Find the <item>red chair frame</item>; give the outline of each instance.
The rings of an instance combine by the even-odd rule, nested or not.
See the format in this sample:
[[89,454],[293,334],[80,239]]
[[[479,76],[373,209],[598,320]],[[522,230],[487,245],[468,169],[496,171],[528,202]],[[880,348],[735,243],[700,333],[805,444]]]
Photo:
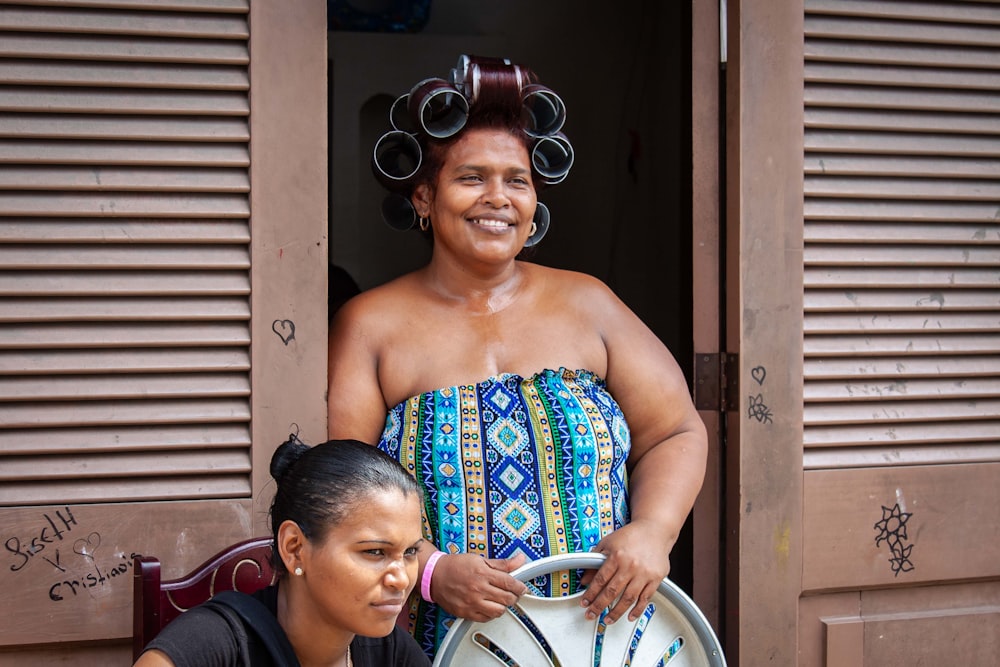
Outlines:
[[271,537],[257,537],[235,544],[220,552],[193,570],[190,574],[177,579],[162,581],[160,562],[156,557],[137,556],[134,563],[133,588],[133,660],[137,659],[146,645],[171,621],[185,611],[209,599],[218,592],[230,590],[252,593],[276,582],[276,573],[272,565],[273,541]]

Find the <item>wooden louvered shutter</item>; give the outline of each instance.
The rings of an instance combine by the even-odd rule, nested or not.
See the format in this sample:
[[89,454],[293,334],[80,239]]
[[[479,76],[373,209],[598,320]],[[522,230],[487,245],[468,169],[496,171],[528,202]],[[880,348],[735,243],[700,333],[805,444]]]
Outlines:
[[78,665],[126,664],[132,625],[132,557],[138,553],[161,558],[165,578],[180,576],[232,542],[266,532],[271,452],[292,431],[315,443],[326,433],[325,387],[327,246],[326,47],[325,5],[314,0],[49,0],[0,1],[0,544],[0,585],[13,612],[0,630],[0,663],[53,664],[65,657]]
[[997,221],[1000,176],[1000,7],[975,3],[830,2],[808,1],[806,52],[805,302],[805,458],[806,468],[1000,459],[1000,226]]
[[[947,583],[995,580],[1000,575],[996,551],[1000,497],[1000,179],[1000,4],[981,2],[887,2],[851,0],[805,0],[804,359],[804,494],[803,617],[826,629],[825,664],[906,664],[938,658],[949,664],[978,664],[975,645],[996,648],[995,584],[964,588]],[[985,638],[975,629],[992,626],[992,638]]]
[[[249,106],[248,8],[246,0],[108,1],[0,3],[0,522],[4,547],[0,580],[12,608],[18,609],[0,631],[0,647],[128,637],[131,625],[131,555],[154,553],[190,567],[236,535],[247,536],[251,492]],[[105,664],[123,659],[93,644],[93,655],[79,647],[72,650],[75,664]],[[22,665],[42,659],[30,653],[4,654]]]
[[0,5],[0,311],[0,506],[135,500],[249,496],[249,323],[248,30],[245,0],[185,2],[186,10],[156,11],[154,2],[39,3]]

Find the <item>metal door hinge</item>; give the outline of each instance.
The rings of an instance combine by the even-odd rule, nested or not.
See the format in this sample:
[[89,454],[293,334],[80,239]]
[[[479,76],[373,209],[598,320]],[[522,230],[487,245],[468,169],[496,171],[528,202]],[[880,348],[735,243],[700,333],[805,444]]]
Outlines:
[[736,410],[739,404],[738,383],[739,362],[737,354],[717,353],[695,353],[694,402],[697,410],[711,410],[723,412]]

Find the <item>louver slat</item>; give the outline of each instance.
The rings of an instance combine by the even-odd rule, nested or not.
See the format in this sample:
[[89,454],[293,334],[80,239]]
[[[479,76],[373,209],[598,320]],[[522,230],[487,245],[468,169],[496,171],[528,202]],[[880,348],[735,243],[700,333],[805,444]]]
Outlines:
[[183,39],[172,39],[149,37],[139,40],[131,38],[68,34],[60,35],[35,34],[0,31],[0,57],[79,60],[169,63],[202,63],[214,65],[246,65],[249,61],[246,43],[232,41]]
[[806,108],[804,118],[806,128],[833,128],[857,130],[882,130],[919,132],[930,133],[939,132],[961,134],[980,134],[985,135],[997,133],[996,117],[988,114],[966,114],[960,115],[923,111],[894,111],[891,117],[879,111],[860,109],[850,109],[831,107],[822,108]]
[[917,334],[947,332],[987,332],[1000,330],[1000,312],[970,313],[879,313],[870,314],[836,313],[820,315],[810,314],[805,323],[805,332],[809,334],[843,332],[856,333],[860,332],[875,333],[913,333]]
[[12,243],[43,240],[50,243],[80,243],[84,242],[117,243],[176,243],[195,242],[207,244],[235,244],[246,245],[249,241],[248,228],[245,220],[216,219],[212,220],[182,219],[150,221],[133,218],[129,220],[116,220],[114,226],[109,226],[106,221],[77,219],[69,220],[33,219],[19,219],[13,218],[0,227],[0,242]]
[[[963,178],[990,179],[1000,178],[1000,169],[995,161],[985,158],[966,158],[932,159],[921,157],[897,156],[892,157],[860,156],[818,153],[811,155],[805,162],[807,189],[811,185],[815,188],[819,185],[816,179],[809,180],[811,175],[848,176],[904,176],[914,178],[928,177],[938,179],[946,178],[951,179]],[[950,187],[954,187],[954,181],[945,181]],[[995,180],[989,182],[995,185]]]
[[235,469],[210,475],[186,476],[172,475],[161,478],[149,478],[145,477],[127,478],[117,477],[86,481],[51,481],[5,482],[0,488],[0,506],[25,505],[106,503],[149,501],[178,497],[178,489],[183,489],[185,499],[224,499],[243,495],[245,484],[239,481],[246,473],[235,474]]
[[924,64],[941,67],[996,69],[1000,68],[993,51],[989,48],[978,49],[942,44],[912,44],[889,41],[885,42],[846,40],[839,41],[831,38],[813,39],[807,34],[805,42],[805,54],[808,63],[817,61],[867,63],[875,65],[905,65],[910,66]]
[[15,137],[23,139],[68,139],[139,140],[185,142],[248,142],[249,134],[246,118],[238,117],[221,117],[145,116],[141,117],[88,115],[84,114],[47,114],[43,116],[28,114],[6,113],[0,116],[0,137]]
[[58,61],[40,61],[11,59],[4,62],[0,70],[0,82],[8,84],[31,85],[44,84],[49,86],[161,88],[170,87],[194,90],[247,90],[249,85],[246,69],[235,65],[231,67],[176,64],[168,65],[146,64],[140,71],[126,64],[110,63],[70,63]]
[[141,167],[122,168],[113,166],[93,168],[77,167],[23,167],[17,168],[0,166],[0,189],[25,190],[121,191],[166,192],[182,191],[195,193],[208,192],[249,193],[249,181],[245,169],[220,169]]
[[22,6],[0,8],[0,29],[14,31],[83,34],[154,36],[169,36],[174,38],[247,39],[249,35],[245,18],[240,15],[229,14],[150,12],[80,8],[51,8]]
[[159,271],[89,271],[85,273],[64,271],[51,271],[45,272],[24,270],[16,272],[0,271],[0,296],[55,296],[116,294],[121,295],[155,295],[164,296],[164,281],[170,281],[170,298],[183,295],[220,295],[249,294],[249,279],[246,271],[179,271],[175,272]]
[[966,378],[1000,376],[1000,356],[973,356],[961,357],[952,356],[941,358],[903,357],[835,359],[813,358],[804,365],[804,376],[810,380],[868,378],[893,378],[902,377],[913,378],[962,377]]
[[104,453],[95,456],[79,455],[70,461],[64,458],[61,465],[41,465],[47,463],[44,457],[30,455],[15,457],[7,461],[0,475],[0,483],[14,482],[33,479],[43,480],[72,480],[79,475],[79,470],[85,469],[92,478],[112,479],[135,478],[137,469],[146,477],[189,475],[194,476],[209,476],[235,472],[249,472],[250,466],[249,457],[239,460],[223,449],[204,452],[138,453],[112,454]]
[[158,451],[248,448],[250,443],[249,428],[244,424],[187,424],[163,425],[154,430],[138,426],[101,426],[75,429],[73,439],[61,438],[58,430],[45,428],[0,430],[0,450],[12,454],[48,455],[53,454],[95,454],[101,452]]
[[805,28],[805,173],[804,462],[807,469],[1000,461],[1000,223],[997,216],[1000,185],[1000,5],[992,3],[861,2],[857,0],[807,0]]
[[23,322],[44,323],[48,322],[113,321],[156,321],[249,320],[249,306],[245,298],[207,297],[177,297],[170,299],[124,297],[110,298],[79,297],[71,298],[44,298],[21,297],[0,300],[0,323]]
[[812,334],[806,336],[804,344],[807,360],[814,357],[907,355],[912,356],[926,355],[932,357],[947,355],[976,355],[996,353],[1000,348],[1000,333],[926,334],[889,335],[868,332],[852,335],[834,335]]
[[246,95],[239,92],[203,90],[154,91],[146,89],[55,88],[38,86],[0,89],[0,110],[16,112],[93,113],[98,112],[121,114],[169,114],[174,115],[193,114],[209,114],[218,116],[245,115],[249,112]]
[[[211,321],[194,323],[136,323],[126,322],[97,324],[86,322],[45,325],[16,324],[0,326],[0,349],[31,349],[76,348],[173,347],[248,345],[250,340],[245,322],[232,322]],[[244,382],[243,373],[233,377],[234,384]]]
[[208,145],[195,143],[189,144],[178,144],[152,143],[136,145],[118,141],[92,142],[24,141],[20,142],[0,140],[0,164],[20,163],[25,164],[51,164],[64,166],[68,164],[176,166],[207,167],[246,167],[250,163],[246,147],[239,144],[231,143]]
[[[40,269],[105,269],[109,268],[138,269],[146,268],[155,269],[182,268],[232,269],[249,267],[249,253],[247,248],[220,246],[170,246],[162,245],[147,247],[133,245],[96,247],[81,249],[61,248],[40,244],[0,248],[0,267],[7,269],[29,268]],[[4,203],[0,197],[0,207]]]
[[[63,382],[76,382],[77,378],[72,376],[79,374],[94,374],[100,372],[115,373],[196,372],[249,370],[249,355],[245,349],[235,348],[230,350],[181,348],[172,350],[140,348],[136,349],[94,350],[66,350],[50,351],[41,356],[34,351],[0,351],[0,375],[20,375],[22,383],[28,376],[63,374],[71,377]],[[228,390],[232,385],[231,380],[224,385]]]
[[[821,35],[826,39],[839,39],[863,41],[904,42],[911,44],[947,44],[960,45],[964,48],[973,47],[995,48],[1000,41],[1000,28],[996,25],[995,12],[986,11],[980,18],[984,23],[963,23],[898,20],[894,17],[884,19],[874,18],[870,15],[861,20],[854,16],[843,17],[815,14],[806,22],[806,35],[810,37]],[[993,26],[986,22],[992,16]]]
[[[143,426],[159,429],[163,424],[200,424],[211,425],[230,423],[239,424],[248,423],[250,416],[248,401],[244,398],[204,399],[198,398],[149,401],[132,401],[56,402],[43,404],[29,403],[0,403],[0,422],[7,428],[47,428],[59,437],[53,445],[68,446],[75,441],[78,429],[82,427],[101,427],[114,425],[120,428]],[[174,496],[180,495],[175,489]],[[64,428],[57,432],[56,427]]]
[[[103,8],[115,8],[139,10],[143,9],[163,11],[236,13],[245,15],[248,11],[248,0],[99,0],[89,4],[96,4]],[[20,4],[40,6],[63,6],[67,4],[66,0],[23,0]]]
[[46,401],[95,401],[129,399],[183,398],[192,395],[207,397],[249,396],[249,380],[245,378],[242,384],[235,382],[232,375],[224,373],[200,373],[138,374],[116,373],[104,375],[73,375],[58,377],[36,377],[32,376],[7,378],[0,385],[0,401],[16,402],[21,401],[41,402]]
[[248,32],[246,0],[102,0],[97,7],[38,0],[0,8],[0,409],[0,506],[166,499],[243,498],[250,496],[249,227]]

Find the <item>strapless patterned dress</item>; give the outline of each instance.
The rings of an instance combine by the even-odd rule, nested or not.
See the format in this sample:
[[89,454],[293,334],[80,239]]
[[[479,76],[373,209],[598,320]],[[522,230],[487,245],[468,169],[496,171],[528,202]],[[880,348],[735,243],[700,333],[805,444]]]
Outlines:
[[[599,540],[628,521],[626,461],[630,450],[630,433],[620,407],[608,392],[603,380],[587,370],[546,370],[528,377],[505,373],[474,384],[443,388],[413,397],[390,409],[378,447],[397,460],[417,479],[424,492],[423,535],[445,553],[477,553],[487,558],[506,558],[522,552],[531,560],[562,553],[589,551]],[[454,619],[449,614],[420,598],[418,589],[410,599],[409,629],[431,657]],[[567,571],[540,577],[529,583],[536,594],[548,596],[570,595],[578,589],[581,572]]]

